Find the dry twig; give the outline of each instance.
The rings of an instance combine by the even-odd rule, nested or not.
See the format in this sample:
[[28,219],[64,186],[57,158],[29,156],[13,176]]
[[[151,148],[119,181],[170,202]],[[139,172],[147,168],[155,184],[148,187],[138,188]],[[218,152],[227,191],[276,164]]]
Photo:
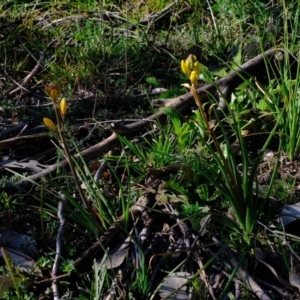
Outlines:
[[[65,220],[63,214],[63,201],[65,200],[65,196],[61,195],[62,200],[59,202],[58,206],[58,210],[57,214],[59,221],[60,226],[59,227],[56,239],[56,253],[51,274],[52,278],[57,278],[59,270],[59,261],[62,254],[62,239],[64,230]],[[53,300],[58,300],[60,299],[58,287],[57,282],[58,281],[54,280],[52,282]]]
[[41,66],[44,60],[44,55],[43,51],[40,51],[39,54],[39,59],[37,62],[37,63],[30,73],[24,78],[20,84],[19,84],[15,82],[16,85],[18,85],[18,87],[12,90],[12,88],[11,88],[3,94],[7,94],[11,95],[21,90],[25,90],[27,92],[31,92],[24,88],[24,87],[33,76],[37,73]]

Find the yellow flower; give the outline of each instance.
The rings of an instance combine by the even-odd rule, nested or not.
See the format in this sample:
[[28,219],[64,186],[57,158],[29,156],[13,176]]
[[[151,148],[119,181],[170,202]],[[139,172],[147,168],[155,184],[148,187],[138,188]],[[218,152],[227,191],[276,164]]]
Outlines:
[[183,72],[183,74],[184,72],[189,79],[190,77],[192,72],[194,71],[198,77],[200,70],[200,65],[195,55],[190,54],[186,60],[182,60],[181,63],[181,68]]
[[198,76],[196,71],[192,71],[190,77],[190,78],[192,85],[195,85],[193,86],[197,87],[198,81]]
[[67,112],[67,103],[65,98],[62,98],[60,102],[60,110],[61,116],[63,121]]
[[56,127],[52,120],[48,118],[43,118],[43,120],[44,124],[48,127],[47,128],[53,132],[57,131],[56,130]]
[[184,60],[181,60],[181,68],[183,72],[184,73],[185,73],[188,78],[190,74],[189,64]]
[[197,61],[196,61],[193,66],[193,71],[195,71],[197,75],[198,76],[200,72],[200,63]]
[[46,93],[51,99],[55,104],[57,100],[60,92],[60,88],[58,84],[54,83],[51,83],[45,87],[45,91]]

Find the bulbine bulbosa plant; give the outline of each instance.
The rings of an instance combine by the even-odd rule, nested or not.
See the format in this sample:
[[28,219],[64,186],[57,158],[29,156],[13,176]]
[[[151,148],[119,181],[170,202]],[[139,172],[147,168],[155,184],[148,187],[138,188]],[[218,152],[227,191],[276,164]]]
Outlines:
[[[220,121],[218,125],[222,133],[222,148],[215,132],[215,127],[209,122],[202,103],[201,99],[197,90],[198,78],[201,67],[197,59],[194,55],[190,55],[187,59],[181,61],[181,68],[183,72],[190,79],[191,83],[182,85],[189,88],[200,111],[203,121],[201,125],[197,124],[212,141],[214,146],[213,148],[199,133],[199,137],[202,141],[202,145],[206,147],[211,154],[215,164],[212,164],[211,159],[206,163],[208,168],[212,169],[210,173],[203,172],[203,174],[229,203],[233,210],[240,229],[245,233],[245,240],[247,240],[247,234],[252,233],[256,225],[266,201],[259,201],[257,196],[257,190],[255,193],[256,174],[257,169],[261,160],[261,157],[276,130],[278,123],[274,127],[269,137],[262,148],[261,153],[254,163],[250,163],[248,154],[246,150],[241,126],[238,121],[234,121],[233,127],[236,137],[239,142],[243,168],[242,175],[238,170],[236,160],[236,156],[233,150],[225,129]],[[212,167],[217,164],[218,168]],[[215,104],[211,106],[213,108]]]
[[67,112],[67,102],[65,98],[58,100],[60,92],[60,88],[56,83],[52,83],[46,87],[45,91],[51,100],[55,111],[57,126],[50,118],[44,118],[43,120],[46,126],[53,132],[58,134],[58,138],[68,163],[79,194],[87,210],[91,216],[93,223],[95,227],[95,232],[97,236],[101,231],[100,227],[96,219],[95,213],[89,203],[80,183],[79,177],[76,171],[72,156],[71,155],[66,140],[65,131],[66,133],[65,123],[65,119]]

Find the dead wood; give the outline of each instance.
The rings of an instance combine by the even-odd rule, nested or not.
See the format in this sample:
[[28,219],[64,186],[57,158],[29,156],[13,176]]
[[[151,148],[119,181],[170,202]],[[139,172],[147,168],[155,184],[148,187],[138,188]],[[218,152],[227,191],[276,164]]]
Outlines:
[[[231,73],[227,76],[213,83],[207,84],[198,88],[198,92],[203,102],[207,101],[209,95],[215,95],[219,100],[219,109],[225,109],[227,101],[230,97],[232,91],[240,85],[244,80],[254,76],[266,76],[267,64],[274,65],[275,60],[274,58],[275,54],[281,53],[283,51],[275,48],[267,51],[257,56],[244,64],[237,70]],[[101,154],[105,153],[119,145],[118,134],[119,134],[128,138],[142,134],[148,130],[152,125],[150,121],[164,122],[166,119],[166,115],[161,110],[150,116],[146,119],[135,122],[122,127],[121,131],[117,129],[111,136],[97,144],[83,151],[79,154],[75,155],[75,159],[81,156],[87,162],[98,157]],[[178,111],[182,112],[194,105],[193,95],[189,92],[186,94],[175,98],[164,100],[154,100],[152,105],[159,106],[172,107]],[[54,171],[59,167],[67,167],[68,163],[64,160],[43,171],[28,177],[29,180],[35,181],[49,174]],[[26,180],[21,180],[15,184],[15,187],[24,188],[30,183]]]
[[46,141],[44,140],[49,140],[49,136],[48,133],[38,133],[36,134],[20,136],[15,137],[0,141],[0,151],[12,148],[23,146],[29,143],[38,143]]
[[[29,125],[30,121],[28,120],[26,121],[21,122],[14,126],[10,128],[6,129],[1,132],[0,133],[0,139],[3,140],[16,135],[20,134],[24,129],[25,128]],[[3,123],[3,120],[2,121]]]

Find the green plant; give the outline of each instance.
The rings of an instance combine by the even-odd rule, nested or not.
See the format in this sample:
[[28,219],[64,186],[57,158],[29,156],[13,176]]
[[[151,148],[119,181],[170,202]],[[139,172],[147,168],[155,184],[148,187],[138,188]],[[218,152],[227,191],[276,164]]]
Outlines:
[[[256,174],[261,158],[278,126],[279,122],[277,122],[262,148],[261,153],[257,158],[255,162],[250,164],[249,157],[246,148],[240,122],[236,121],[235,117],[231,115],[233,121],[232,130],[238,141],[240,148],[242,160],[242,170],[241,175],[238,171],[234,150],[231,145],[227,132],[222,122],[218,119],[222,135],[223,141],[224,142],[220,143],[215,133],[215,128],[209,123],[200,98],[196,88],[199,70],[195,56],[191,56],[186,60],[181,63],[183,72],[190,78],[192,85],[186,85],[191,91],[196,103],[199,108],[204,124],[203,130],[207,136],[203,138],[202,134],[199,135],[203,145],[211,155],[207,160],[203,159],[203,164],[212,172],[204,172],[203,175],[222,195],[230,204],[234,211],[238,223],[241,229],[246,233],[252,233],[255,228],[258,219],[263,209],[263,205],[267,201],[259,202],[253,191],[254,185],[256,181]],[[213,141],[214,149],[208,142],[209,138]],[[218,113],[214,111],[216,117],[218,118]],[[195,131],[201,126],[195,126]]]
[[[4,99],[1,103],[1,130],[10,127],[4,122],[11,119],[13,124],[28,117],[37,122],[46,117],[46,123],[52,131],[49,136],[59,144],[55,153],[40,163],[48,165],[65,157],[65,148],[69,147],[77,179],[61,167],[39,182],[30,181],[30,192],[21,190],[16,192],[14,184],[20,177],[24,180],[31,175],[29,170],[22,174],[3,175],[0,180],[2,214],[1,225],[23,230],[31,233],[38,243],[37,264],[42,270],[42,278],[32,280],[25,275],[22,282],[2,295],[4,299],[26,299],[49,298],[51,282],[47,275],[52,266],[56,238],[59,227],[57,204],[63,199],[66,224],[60,271],[68,273],[61,280],[62,299],[103,299],[108,295],[124,298],[153,298],[161,286],[160,277],[154,279],[157,290],[147,289],[152,273],[148,269],[160,255],[168,261],[161,269],[161,277],[180,269],[192,271],[194,277],[188,282],[194,286],[194,299],[211,297],[203,279],[221,269],[223,262],[230,277],[219,281],[222,289],[214,298],[227,297],[235,299],[233,283],[240,266],[260,277],[252,267],[254,248],[259,245],[270,253],[276,251],[283,255],[285,269],[290,270],[290,256],[299,251],[298,238],[285,232],[274,216],[283,203],[294,203],[297,199],[298,177],[292,173],[285,179],[282,164],[286,154],[293,160],[291,168],[297,166],[299,146],[298,56],[298,30],[299,8],[296,1],[267,4],[265,0],[253,1],[231,0],[174,2],[168,1],[147,1],[142,3],[113,1],[64,1],[46,2],[18,0],[0,3],[1,32],[0,47],[4,72],[0,79],[0,88],[4,93]],[[201,66],[200,71],[194,58],[188,63],[192,65],[188,76],[196,86],[198,71],[200,80],[210,83],[234,70],[250,55],[242,52],[249,44],[254,46],[253,54],[271,47],[278,48],[278,60],[264,60],[269,78],[257,76],[243,82],[233,93],[224,115],[214,112],[215,98],[203,104],[193,87],[188,87],[193,92],[198,109],[182,115],[169,107],[161,108],[168,117],[167,124],[154,125],[152,130],[136,141],[120,136],[121,148],[113,149],[112,154],[102,155],[89,165],[79,154],[81,150],[103,140],[111,131],[102,125],[114,120],[123,121],[144,118],[153,113],[146,98],[155,97],[147,92],[150,87],[163,86],[168,91],[160,95],[161,99],[175,97],[186,92],[185,88],[177,88],[184,78],[177,73],[178,59],[187,58],[191,45]],[[95,240],[95,222],[99,224],[98,235],[106,233],[120,215],[125,216],[121,234],[130,235],[132,249],[123,264],[130,274],[123,287],[115,270],[95,263],[94,272],[74,273],[72,260],[78,258]],[[140,246],[138,234],[145,216],[130,221],[131,205],[145,193],[150,193],[155,204],[146,210],[155,220],[150,226],[150,239]],[[63,112],[54,123],[53,116],[65,111],[65,102],[54,101],[54,109],[45,102],[41,80],[61,82],[70,105],[66,121]],[[192,245],[182,251],[171,253],[164,246],[181,235],[188,246],[187,234],[181,233],[181,224],[192,230],[192,241],[196,230],[199,234]],[[100,163],[107,166],[109,177],[94,177],[92,166]],[[273,161],[264,169],[261,164],[263,153],[267,146],[274,154]],[[39,59],[41,49],[45,58],[39,66],[39,71],[26,83],[22,83]],[[150,253],[155,247],[155,237],[162,238],[163,244],[158,246],[160,253],[149,263]],[[196,266],[192,255],[200,250],[203,266]],[[215,254],[217,243],[209,242],[215,235],[221,240],[224,246]],[[14,83],[23,86],[22,92],[10,94],[10,89]],[[231,251],[237,257],[238,265],[233,266],[227,258]],[[242,288],[242,299],[254,297],[248,288]],[[269,209],[269,195],[277,198],[277,205]],[[174,216],[164,213],[166,205],[174,210]],[[95,221],[84,203],[84,198],[92,208]],[[132,256],[140,258],[140,263],[130,264]],[[259,179],[265,171],[268,179],[262,184]],[[175,267],[173,256],[184,258]],[[14,155],[14,151],[0,151],[6,156]],[[3,266],[0,270],[9,275],[8,266]],[[19,271],[11,268],[18,282]],[[161,223],[172,228],[161,231]],[[268,29],[275,24],[277,33]],[[268,227],[269,222],[276,226],[275,230]],[[217,119],[213,128],[211,119]],[[83,191],[78,191],[78,181]]]
[[91,295],[93,295],[94,293],[95,299],[100,299],[101,296],[103,292],[105,285],[105,280],[107,277],[107,271],[106,267],[100,267],[100,269],[96,263],[94,263],[94,282],[92,285]]
[[[299,27],[298,21],[299,15],[299,7],[293,11],[293,17],[289,16],[288,8],[285,1],[282,1],[282,6],[283,10],[282,17],[283,23],[282,44],[278,45],[276,41],[273,41],[274,45],[278,50],[278,52],[275,58],[276,64],[274,68],[269,68],[269,74],[275,74],[276,76],[275,80],[271,80],[269,84],[266,88],[262,87],[257,83],[257,85],[262,94],[262,98],[260,102],[263,107],[271,112],[279,125],[278,129],[281,133],[283,149],[292,161],[293,161],[300,152],[300,133],[298,125],[300,121],[299,117],[300,107],[298,99],[299,79],[299,68],[298,57],[294,56],[299,46],[295,33]],[[296,31],[289,32],[289,28],[295,29]],[[283,112],[283,116],[281,118],[281,112]]]
[[135,279],[132,283],[131,286],[132,291],[138,291],[140,298],[145,298],[147,295],[149,291],[148,292],[149,284],[148,286],[149,280],[149,270],[146,266],[145,261],[145,257],[143,252],[142,249],[141,250],[137,244],[136,246],[139,257],[139,265],[137,265],[134,274],[135,272]]
[[37,262],[37,266],[43,269],[50,269],[52,265],[53,261],[48,257],[44,256],[41,256]]
[[66,259],[68,260],[64,260],[62,263],[62,264],[61,268],[64,273],[68,273],[69,274],[75,270],[74,263],[73,265],[73,260]]
[[13,282],[17,299],[22,299],[21,295],[19,279],[17,277],[13,266],[13,262],[9,255],[6,252],[5,248],[3,247],[1,247],[2,257],[4,258],[5,264],[8,270],[8,272]]

